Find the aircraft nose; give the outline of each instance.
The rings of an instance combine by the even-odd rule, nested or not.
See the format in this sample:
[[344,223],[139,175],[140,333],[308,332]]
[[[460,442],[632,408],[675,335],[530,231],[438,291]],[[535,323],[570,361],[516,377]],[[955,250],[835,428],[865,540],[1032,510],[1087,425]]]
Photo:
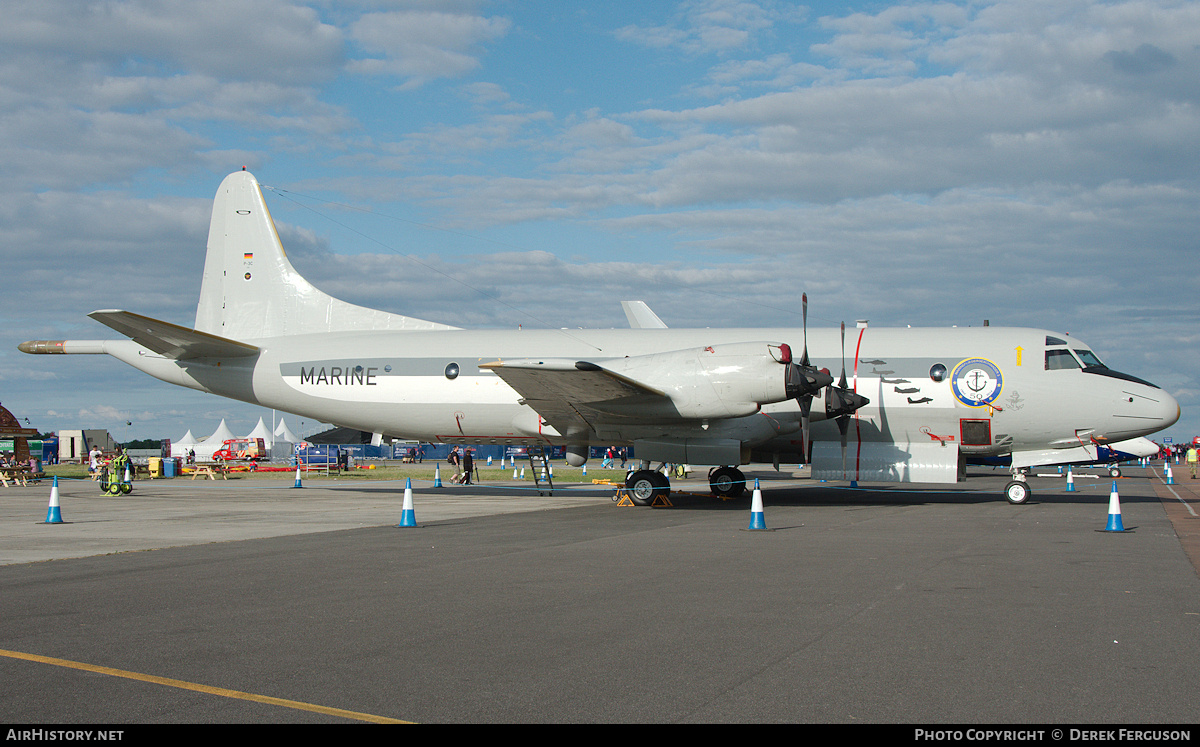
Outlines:
[[1181,415],[1181,409],[1177,400],[1164,390],[1146,386],[1127,389],[1121,393],[1126,400],[1131,411],[1127,419],[1140,421],[1148,428],[1147,433],[1153,433],[1169,427],[1178,421]]
[[1164,422],[1162,428],[1168,427],[1176,423],[1179,419],[1181,415],[1181,408],[1177,400],[1171,395],[1164,391],[1162,394],[1162,401],[1160,404],[1160,408]]

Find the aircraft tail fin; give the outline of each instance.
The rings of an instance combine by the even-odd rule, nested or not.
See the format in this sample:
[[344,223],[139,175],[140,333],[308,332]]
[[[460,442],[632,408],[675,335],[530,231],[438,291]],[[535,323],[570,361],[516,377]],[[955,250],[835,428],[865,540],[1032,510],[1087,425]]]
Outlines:
[[456,329],[450,326],[353,305],[323,293],[298,274],[288,260],[256,179],[245,170],[228,175],[221,184],[214,200],[203,278],[194,329],[225,338],[244,340],[307,333],[367,330],[413,330]]
[[622,301],[621,305],[631,328],[638,329],[649,328],[664,329],[668,326],[654,313],[644,301]]

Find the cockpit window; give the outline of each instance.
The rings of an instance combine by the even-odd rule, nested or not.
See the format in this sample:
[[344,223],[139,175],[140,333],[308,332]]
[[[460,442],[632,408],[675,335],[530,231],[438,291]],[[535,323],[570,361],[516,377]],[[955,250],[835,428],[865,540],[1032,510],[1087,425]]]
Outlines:
[[1045,344],[1048,346],[1055,345],[1067,345],[1066,341],[1052,336],[1047,335]]
[[1054,349],[1045,351],[1045,370],[1053,370],[1076,369],[1081,368],[1080,364],[1074,357],[1069,350],[1063,349]]
[[1075,353],[1083,363],[1084,367],[1104,367],[1104,365],[1092,351],[1088,350],[1074,349]]

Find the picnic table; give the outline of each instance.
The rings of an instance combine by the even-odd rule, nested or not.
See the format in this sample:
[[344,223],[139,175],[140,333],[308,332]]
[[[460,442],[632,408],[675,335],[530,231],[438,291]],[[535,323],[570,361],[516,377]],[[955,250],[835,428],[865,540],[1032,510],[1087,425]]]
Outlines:
[[30,478],[35,477],[28,465],[22,465],[20,466],[0,467],[0,480],[4,487],[9,487],[11,482],[13,486],[27,486]]
[[191,479],[195,480],[197,476],[206,476],[212,480],[217,480],[216,475],[220,474],[223,479],[227,479],[228,468],[222,464],[197,464],[192,467]]

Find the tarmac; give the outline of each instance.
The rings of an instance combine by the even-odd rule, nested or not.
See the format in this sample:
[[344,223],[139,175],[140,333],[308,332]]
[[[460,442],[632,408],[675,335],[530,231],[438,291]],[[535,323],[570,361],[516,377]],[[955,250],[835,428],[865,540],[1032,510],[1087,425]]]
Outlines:
[[105,498],[90,481],[60,481],[61,524],[45,524],[50,483],[0,490],[0,713],[7,724],[328,724],[374,721],[434,723],[830,723],[936,725],[1193,725],[1200,681],[1200,484],[1175,467],[1175,485],[1165,485],[1157,467],[1126,469],[1118,487],[1125,533],[1105,532],[1112,482],[1102,470],[1076,471],[1074,493],[1056,476],[1030,478],[1034,493],[1027,505],[1012,506],[1001,497],[1007,471],[975,470],[958,486],[846,485],[759,471],[767,531],[749,531],[750,498],[718,502],[700,480],[675,480],[670,508],[618,507],[608,487],[557,484],[553,496],[539,496],[528,481],[440,487],[414,483],[415,528],[400,527],[404,484],[348,481],[293,488],[293,480],[139,481],[130,495]]

